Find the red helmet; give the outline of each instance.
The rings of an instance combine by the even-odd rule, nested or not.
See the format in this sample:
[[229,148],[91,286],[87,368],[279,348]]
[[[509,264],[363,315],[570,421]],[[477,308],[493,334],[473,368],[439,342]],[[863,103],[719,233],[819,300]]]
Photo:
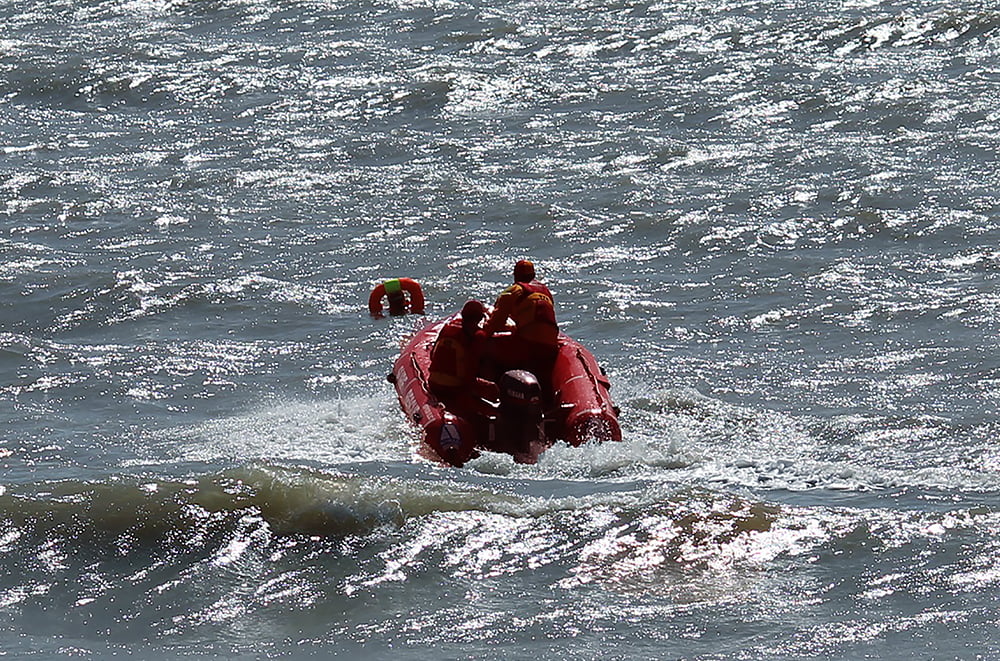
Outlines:
[[527,260],[520,260],[515,264],[514,271],[514,278],[515,282],[529,282],[535,279],[535,270],[532,262]]

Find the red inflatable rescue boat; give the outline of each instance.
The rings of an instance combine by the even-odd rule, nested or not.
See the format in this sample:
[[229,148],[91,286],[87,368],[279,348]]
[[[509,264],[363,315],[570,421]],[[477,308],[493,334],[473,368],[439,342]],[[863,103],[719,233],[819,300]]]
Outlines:
[[519,463],[534,463],[541,452],[560,439],[575,447],[587,442],[621,441],[621,431],[617,417],[618,410],[609,393],[610,383],[592,354],[574,339],[560,332],[558,354],[551,377],[551,387],[545,392],[534,375],[523,370],[512,370],[501,375],[497,383],[501,397],[493,415],[448,409],[430,391],[428,377],[432,348],[440,330],[458,314],[429,324],[420,330],[404,345],[387,379],[395,386],[401,407],[409,420],[422,429],[421,454],[430,459],[460,467],[481,450],[511,454]]

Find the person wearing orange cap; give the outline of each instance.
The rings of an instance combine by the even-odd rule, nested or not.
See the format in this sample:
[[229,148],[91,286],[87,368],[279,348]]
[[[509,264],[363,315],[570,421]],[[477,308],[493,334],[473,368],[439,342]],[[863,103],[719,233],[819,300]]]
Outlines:
[[[535,279],[535,271],[533,263],[527,260],[519,260],[514,267],[514,284],[504,290],[497,299],[493,311],[485,325],[485,334],[492,339],[491,355],[497,364],[504,369],[526,369],[534,373],[537,378],[544,383],[548,382],[558,350],[558,331],[552,294],[546,286]],[[503,333],[508,327],[508,319],[513,321],[513,329],[509,334]]]
[[479,370],[485,348],[486,334],[478,327],[487,309],[479,300],[469,300],[463,307],[460,316],[445,325],[441,330],[432,349],[428,380],[431,392],[444,404],[454,409],[457,414],[474,413],[480,415],[491,415],[494,407],[488,402],[499,400],[496,383],[479,378]]

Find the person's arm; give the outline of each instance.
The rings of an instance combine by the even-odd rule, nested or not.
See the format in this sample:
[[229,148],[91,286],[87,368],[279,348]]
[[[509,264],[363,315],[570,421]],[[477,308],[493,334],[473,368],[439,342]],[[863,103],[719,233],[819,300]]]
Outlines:
[[515,284],[503,291],[497,299],[494,308],[485,325],[484,330],[488,336],[506,329],[506,323],[514,307],[520,287]]

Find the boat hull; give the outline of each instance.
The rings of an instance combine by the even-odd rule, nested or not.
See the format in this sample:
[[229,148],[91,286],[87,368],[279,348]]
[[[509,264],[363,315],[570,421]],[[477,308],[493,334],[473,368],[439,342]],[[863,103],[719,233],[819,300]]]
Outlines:
[[394,384],[401,407],[410,422],[421,429],[420,454],[426,458],[459,467],[482,450],[511,454],[518,461],[532,464],[543,450],[559,440],[575,447],[587,442],[621,441],[621,431],[615,406],[610,395],[610,382],[592,354],[579,343],[564,333],[559,334],[559,350],[551,377],[551,388],[543,394],[544,414],[538,434],[526,437],[519,433],[512,435],[509,430],[519,425],[518,416],[506,413],[501,406],[496,415],[487,418],[470,412],[450,410],[431,393],[428,380],[431,349],[441,329],[456,316],[452,316],[429,324],[415,334],[403,347],[388,379]]

